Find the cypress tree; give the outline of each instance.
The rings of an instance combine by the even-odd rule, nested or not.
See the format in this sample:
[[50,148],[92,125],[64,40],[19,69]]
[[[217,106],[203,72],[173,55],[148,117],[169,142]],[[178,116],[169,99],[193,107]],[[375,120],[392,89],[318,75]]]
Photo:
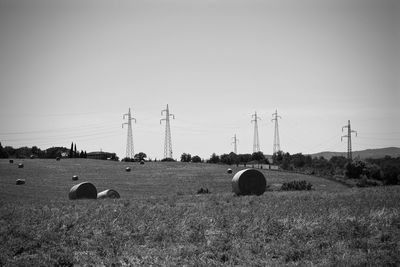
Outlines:
[[69,155],[69,158],[72,158],[73,156],[73,143],[72,141]]
[[77,156],[77,151],[76,144],[74,146],[74,156],[75,158],[79,156]]

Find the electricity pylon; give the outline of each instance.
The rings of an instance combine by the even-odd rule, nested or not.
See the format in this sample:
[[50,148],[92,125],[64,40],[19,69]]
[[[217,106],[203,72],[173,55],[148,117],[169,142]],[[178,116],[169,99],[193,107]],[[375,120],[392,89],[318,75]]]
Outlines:
[[167,121],[166,122],[165,134],[164,151],[164,158],[171,158],[173,157],[172,148],[171,134],[170,125],[170,117],[174,117],[172,118],[175,119],[175,116],[174,115],[169,113],[169,110],[168,103],[166,109],[161,111],[161,115],[163,115],[165,112],[165,119],[161,119],[160,121],[160,125],[163,120]]
[[273,154],[275,154],[279,152],[281,150],[280,147],[279,131],[278,126],[278,118],[282,118],[281,117],[280,115],[279,117],[276,109],[275,113],[272,114],[273,118],[271,121],[275,121],[274,139],[273,148]]
[[124,121],[126,116],[128,117],[128,121],[124,123],[122,123],[122,128],[124,128],[124,125],[128,125],[127,139],[126,152],[126,158],[134,158],[134,149],[132,131],[132,125],[131,121],[134,120],[136,124],[136,119],[131,117],[131,112],[130,107],[128,113],[124,114],[123,115],[123,116]]
[[231,138],[235,141],[232,142],[233,145],[234,143],[234,153],[237,154],[237,144],[239,140],[239,138],[238,140],[235,133],[234,137]]
[[342,138],[347,138],[348,142],[347,155],[348,160],[351,161],[352,161],[352,149],[351,134],[354,133],[355,133],[357,137],[357,131],[351,130],[350,120],[348,120],[348,125],[342,127],[342,131],[343,133],[343,129],[346,128],[348,129],[348,134],[341,137],[341,141],[344,139]]
[[261,118],[257,116],[257,115],[256,111],[255,114],[252,115],[252,118],[255,118],[250,121],[253,122],[254,122],[254,130],[253,147],[253,153],[261,151],[260,150],[259,138],[258,133],[258,120],[261,120]]

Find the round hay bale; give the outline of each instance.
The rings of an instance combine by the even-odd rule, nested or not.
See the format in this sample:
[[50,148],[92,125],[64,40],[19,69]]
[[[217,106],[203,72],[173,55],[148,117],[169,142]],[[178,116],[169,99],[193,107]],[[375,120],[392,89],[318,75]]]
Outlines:
[[105,190],[97,194],[97,198],[103,199],[104,198],[111,198],[115,199],[116,198],[120,198],[120,197],[119,193],[115,190],[111,189],[106,189],[108,190]]
[[232,173],[232,169],[230,168],[228,168],[227,171],[228,174],[231,174]]
[[34,159],[34,155],[30,155],[30,159]]
[[131,168],[129,167],[127,167],[125,168],[126,172],[130,172],[131,170]]
[[92,184],[88,182],[84,182],[73,186],[70,190],[69,194],[69,198],[70,200],[81,199],[96,199],[97,197],[97,191],[96,187]]
[[60,157],[56,157],[56,161],[60,161]]
[[72,178],[73,182],[74,181],[78,180],[78,176],[77,175],[73,175]]
[[24,168],[24,164],[23,163],[19,163],[18,166],[18,168]]
[[9,161],[10,164],[13,164],[14,162],[11,158]]
[[145,163],[144,160],[141,160],[140,163],[142,165],[146,164]]
[[16,185],[21,185],[25,184],[25,180],[23,179],[17,179],[16,181]]
[[240,171],[235,174],[232,180],[232,189],[235,194],[240,195],[261,195],[265,192],[266,186],[266,180],[264,176],[260,171],[253,169],[246,169]]

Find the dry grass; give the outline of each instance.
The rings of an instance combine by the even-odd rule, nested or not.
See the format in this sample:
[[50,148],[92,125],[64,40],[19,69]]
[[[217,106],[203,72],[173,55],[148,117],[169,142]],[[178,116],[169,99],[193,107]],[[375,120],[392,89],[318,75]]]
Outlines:
[[[361,189],[350,189],[321,178],[302,176],[297,178],[311,182],[317,190],[296,192],[267,191],[261,196],[236,197],[231,193],[230,182],[232,175],[226,174],[226,167],[217,165],[169,163],[146,164],[139,168],[134,164],[131,173],[126,173],[123,164],[118,163],[80,160],[63,160],[59,162],[35,161],[26,161],[25,169],[10,168],[8,162],[0,162],[0,265],[19,266],[59,265],[70,266],[77,264],[84,266],[174,265],[207,266],[220,265],[263,266],[267,265],[372,266],[398,266],[400,262],[399,250],[400,242],[400,187],[385,187]],[[72,182],[70,178],[73,171],[96,185],[100,189],[113,187],[120,193],[122,199],[68,201],[68,191]],[[30,186],[30,182],[14,191],[16,176],[30,180],[48,180],[55,193],[49,190],[37,195]],[[273,173],[265,171],[268,183],[282,183],[296,178],[293,174]],[[195,190],[201,187],[208,187],[213,194],[196,195]]]

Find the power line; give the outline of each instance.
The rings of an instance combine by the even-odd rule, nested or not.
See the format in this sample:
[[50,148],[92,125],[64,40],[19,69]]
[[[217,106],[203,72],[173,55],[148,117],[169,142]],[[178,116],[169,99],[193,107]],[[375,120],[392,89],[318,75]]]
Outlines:
[[258,120],[261,120],[261,118],[257,116],[257,115],[256,111],[252,116],[253,120],[252,118],[251,122],[254,122],[254,130],[253,147],[253,153],[261,151],[260,150],[259,138],[258,131]]
[[273,148],[273,154],[275,154],[281,151],[280,146],[279,132],[278,125],[278,118],[282,118],[281,117],[280,115],[279,117],[276,109],[275,113],[272,114],[273,118],[271,121],[275,121],[274,139]]
[[175,116],[174,115],[169,113],[169,110],[168,103],[166,109],[161,111],[161,115],[163,115],[165,112],[165,119],[161,119],[160,121],[160,125],[163,120],[167,121],[166,122],[165,134],[164,151],[164,158],[171,158],[173,157],[172,146],[171,134],[170,125],[170,117],[174,117],[172,118],[175,119]]
[[123,114],[123,119],[125,120],[126,115],[128,117],[128,121],[124,123],[122,123],[122,129],[124,125],[128,125],[127,137],[126,154],[126,158],[134,158],[134,147],[133,143],[132,126],[131,121],[134,120],[136,124],[136,119],[131,117],[131,110],[129,107],[129,110],[127,114]]
[[234,137],[232,137],[234,141],[231,143],[234,144],[234,153],[237,154],[237,144],[239,140],[239,138],[238,140],[235,133]]
[[355,132],[357,137],[357,132],[353,130],[351,130],[350,120],[348,120],[348,125],[342,127],[342,131],[343,133],[343,129],[346,128],[348,129],[348,131],[347,135],[345,135],[341,137],[341,142],[343,139],[344,138],[342,137],[347,138],[348,142],[347,157],[349,161],[352,161],[352,149],[351,134]]

